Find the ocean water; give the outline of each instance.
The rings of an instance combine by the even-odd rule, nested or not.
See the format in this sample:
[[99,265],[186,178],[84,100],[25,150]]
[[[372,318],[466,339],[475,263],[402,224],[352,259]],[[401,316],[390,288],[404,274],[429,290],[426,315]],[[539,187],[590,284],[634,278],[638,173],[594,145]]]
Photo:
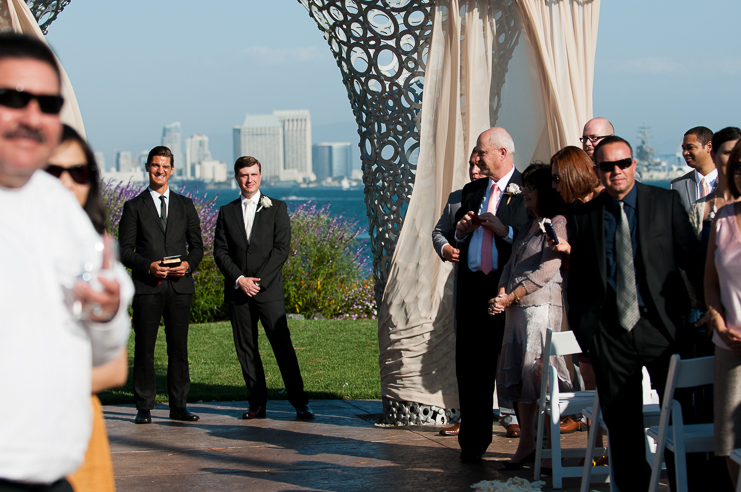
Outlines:
[[[330,205],[330,212],[333,216],[342,214],[347,218],[357,221],[358,226],[366,232],[359,237],[363,239],[368,239],[368,219],[366,209],[364,192],[362,186],[345,190],[335,187],[318,187],[306,188],[292,187],[290,188],[262,188],[262,192],[271,197],[286,201],[290,209],[307,202],[315,202],[317,206]],[[223,190],[208,190],[207,194],[209,198],[216,196],[216,206],[217,208],[239,198],[239,189],[225,189]],[[670,181],[662,181],[646,182],[646,184],[669,189]]]

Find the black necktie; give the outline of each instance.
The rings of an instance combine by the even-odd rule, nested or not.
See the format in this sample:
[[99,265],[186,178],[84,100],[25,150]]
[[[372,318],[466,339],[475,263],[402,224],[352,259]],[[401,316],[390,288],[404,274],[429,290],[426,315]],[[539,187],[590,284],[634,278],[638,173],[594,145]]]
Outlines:
[[167,208],[166,201],[165,197],[161,195],[159,198],[160,198],[161,203],[160,214],[160,218],[163,226],[166,230],[167,222]]

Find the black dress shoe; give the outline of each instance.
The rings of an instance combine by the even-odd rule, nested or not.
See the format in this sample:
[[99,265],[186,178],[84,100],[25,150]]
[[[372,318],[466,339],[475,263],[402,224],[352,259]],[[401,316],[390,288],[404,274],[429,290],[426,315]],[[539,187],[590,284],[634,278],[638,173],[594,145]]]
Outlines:
[[181,408],[177,407],[170,408],[169,418],[174,420],[190,422],[194,422],[199,420],[200,418],[199,416],[192,413],[185,407]]
[[295,407],[297,414],[297,418],[301,420],[310,420],[316,418],[314,413],[307,404],[302,404]]
[[469,452],[465,451],[462,451],[460,455],[460,460],[464,463],[477,463],[481,461],[482,455]]
[[250,406],[247,411],[243,414],[241,418],[247,420],[258,419],[262,419],[266,418],[266,408],[263,406],[253,406],[255,407]]
[[137,411],[137,414],[134,420],[135,424],[149,424],[152,422],[151,415],[151,411],[147,409],[141,409]]

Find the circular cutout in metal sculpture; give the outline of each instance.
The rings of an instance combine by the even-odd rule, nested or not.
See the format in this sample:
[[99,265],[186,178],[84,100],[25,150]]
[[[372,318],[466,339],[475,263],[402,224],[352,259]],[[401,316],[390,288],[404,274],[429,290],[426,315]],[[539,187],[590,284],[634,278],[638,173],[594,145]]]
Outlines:
[[57,17],[60,12],[69,4],[71,0],[26,0],[27,5],[37,21],[43,33],[47,34],[48,29],[51,24]]

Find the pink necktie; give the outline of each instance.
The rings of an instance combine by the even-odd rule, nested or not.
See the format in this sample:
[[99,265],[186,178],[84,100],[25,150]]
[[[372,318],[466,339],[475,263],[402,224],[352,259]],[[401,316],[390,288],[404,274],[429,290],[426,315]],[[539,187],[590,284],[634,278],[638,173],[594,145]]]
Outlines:
[[[492,254],[493,232],[485,227],[483,230],[481,253],[481,271],[487,275],[492,271]],[[496,216],[497,205],[498,203],[499,189],[496,183],[495,183],[492,188],[489,198],[486,212],[489,212]]]
[[701,178],[701,197],[699,198],[702,198],[709,194],[710,190],[706,180],[703,176],[703,178]]

